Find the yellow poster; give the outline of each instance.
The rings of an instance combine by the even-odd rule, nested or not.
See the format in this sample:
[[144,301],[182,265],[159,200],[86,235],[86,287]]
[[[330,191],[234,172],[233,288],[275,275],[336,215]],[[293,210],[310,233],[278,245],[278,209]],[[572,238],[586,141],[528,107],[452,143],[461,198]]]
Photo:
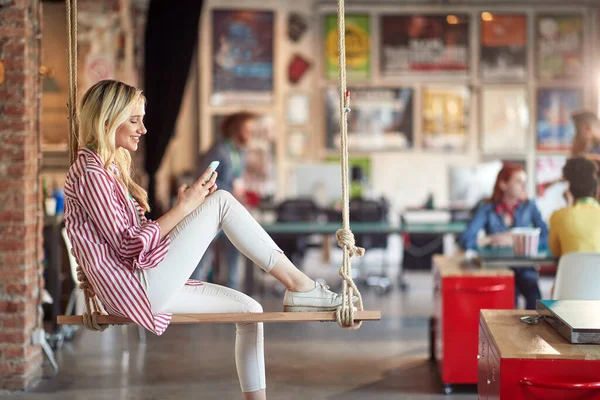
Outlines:
[[[368,15],[351,14],[345,16],[345,41],[346,69],[348,79],[355,80],[367,79],[370,74],[371,63],[370,50],[370,23]],[[325,16],[325,66],[327,79],[338,79],[339,73],[339,51],[338,24],[337,15],[332,14]]]

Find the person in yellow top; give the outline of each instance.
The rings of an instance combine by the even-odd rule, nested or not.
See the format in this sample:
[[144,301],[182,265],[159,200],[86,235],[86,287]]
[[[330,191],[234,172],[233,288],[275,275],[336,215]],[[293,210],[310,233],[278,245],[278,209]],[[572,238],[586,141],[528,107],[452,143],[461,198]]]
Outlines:
[[551,216],[549,222],[550,226],[549,235],[549,249],[554,256],[558,257],[571,252],[600,252],[600,205],[597,200],[598,183],[597,168],[594,162],[584,157],[575,157],[568,160],[563,168],[563,177],[570,184],[566,196],[568,206],[554,212]]

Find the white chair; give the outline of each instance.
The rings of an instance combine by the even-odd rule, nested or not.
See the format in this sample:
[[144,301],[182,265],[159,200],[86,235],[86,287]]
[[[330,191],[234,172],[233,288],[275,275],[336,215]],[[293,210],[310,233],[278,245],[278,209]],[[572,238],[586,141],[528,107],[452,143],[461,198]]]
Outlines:
[[565,254],[560,258],[557,271],[554,290],[552,298],[555,300],[600,300],[600,253],[590,252],[574,252]]
[[[72,246],[67,234],[66,230],[63,226],[61,233],[66,246],[72,278],[75,286],[71,293],[65,313],[67,315],[73,314],[76,302],[79,300],[79,304],[83,304],[84,300],[83,292],[78,287],[79,284],[76,271],[78,266],[77,261],[72,252]],[[65,337],[70,338],[77,326],[63,326]],[[146,344],[146,333],[143,327],[139,326],[138,328],[140,341],[142,344]],[[126,325],[122,325],[122,332],[125,338],[127,337]],[[83,314],[83,309],[77,311],[77,314]]]

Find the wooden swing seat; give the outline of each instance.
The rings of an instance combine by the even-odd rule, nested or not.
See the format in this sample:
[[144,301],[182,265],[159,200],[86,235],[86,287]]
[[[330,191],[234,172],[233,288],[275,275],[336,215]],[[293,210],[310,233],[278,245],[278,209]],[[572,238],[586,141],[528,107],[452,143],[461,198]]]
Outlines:
[[[171,324],[225,323],[264,322],[309,322],[313,321],[322,322],[336,321],[336,312],[265,312],[261,313],[215,313],[193,314],[173,314]],[[108,315],[97,315],[97,321],[99,325],[114,325],[133,324],[134,322],[127,318]],[[354,321],[377,321],[381,319],[381,311],[356,311]],[[63,325],[83,325],[83,318],[81,315],[61,315],[57,317],[57,323]]]

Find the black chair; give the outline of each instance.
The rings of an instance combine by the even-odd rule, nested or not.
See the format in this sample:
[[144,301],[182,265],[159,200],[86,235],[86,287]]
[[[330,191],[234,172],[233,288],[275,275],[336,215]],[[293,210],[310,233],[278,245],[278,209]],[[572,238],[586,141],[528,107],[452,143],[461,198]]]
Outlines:
[[[362,223],[369,222],[373,223],[380,222],[386,222],[388,218],[388,211],[389,207],[387,203],[384,199],[378,200],[359,198],[350,199],[349,207],[350,217],[350,222],[358,222]],[[386,275],[386,259],[382,262],[380,275],[369,275],[369,271],[364,271],[362,258],[357,260],[358,281],[365,284],[369,287],[375,287],[378,294],[386,293],[391,287],[391,281]],[[383,233],[354,233],[355,241],[357,246],[365,248],[365,250],[374,249],[387,249],[388,243],[388,234]],[[341,221],[341,216],[338,216],[338,220]]]
[[[387,211],[384,205],[379,201],[360,198],[354,198],[349,202],[350,222],[387,222]],[[388,234],[355,234],[355,239],[358,245],[366,249],[375,248],[386,248],[387,246]]]
[[[277,222],[316,222],[321,214],[321,211],[312,199],[295,198],[297,199],[289,199],[282,202],[276,207],[276,216]],[[302,260],[309,245],[309,239],[310,235],[286,234],[275,234],[271,236],[275,242],[290,258],[293,263],[298,266],[301,265]]]

